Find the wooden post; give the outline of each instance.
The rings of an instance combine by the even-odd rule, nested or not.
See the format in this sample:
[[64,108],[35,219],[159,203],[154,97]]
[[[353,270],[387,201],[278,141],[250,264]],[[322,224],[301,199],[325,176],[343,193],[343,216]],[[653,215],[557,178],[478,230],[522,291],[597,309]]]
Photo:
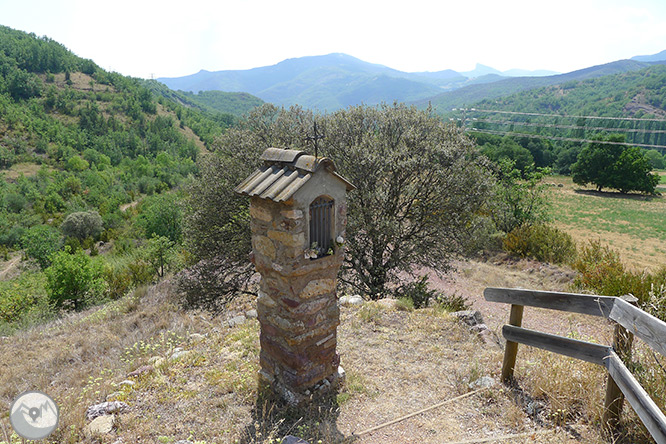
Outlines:
[[[507,341],[505,348],[501,379],[503,383],[507,383],[511,381],[513,377],[518,347],[518,343],[510,341]],[[509,325],[520,327],[522,323],[523,312],[524,306],[512,304],[510,314]]]
[[[619,387],[609,374],[607,377],[607,383],[602,424],[606,425],[611,429],[615,429],[618,424],[624,401],[624,395]],[[631,359],[633,334],[617,323],[614,328],[613,347],[617,355],[625,362]],[[632,295],[620,296],[625,301],[633,305],[637,305],[638,299]]]

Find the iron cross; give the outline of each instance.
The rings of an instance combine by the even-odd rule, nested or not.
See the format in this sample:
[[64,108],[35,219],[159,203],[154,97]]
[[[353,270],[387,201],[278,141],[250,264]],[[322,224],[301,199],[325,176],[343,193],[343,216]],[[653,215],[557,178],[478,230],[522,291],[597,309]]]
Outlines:
[[317,124],[315,120],[314,125],[314,132],[313,136],[306,136],[305,139],[306,142],[314,142],[315,154],[315,158],[319,157],[318,156],[318,140],[322,140],[325,137],[323,133],[318,133]]

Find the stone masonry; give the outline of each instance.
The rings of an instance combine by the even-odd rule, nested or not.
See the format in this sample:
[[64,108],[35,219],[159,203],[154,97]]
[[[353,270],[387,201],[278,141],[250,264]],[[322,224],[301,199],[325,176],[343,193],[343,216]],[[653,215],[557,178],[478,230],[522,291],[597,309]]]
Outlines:
[[[261,277],[257,308],[260,325],[260,379],[269,385],[290,404],[299,404],[323,393],[337,383],[344,371],[339,367],[340,358],[336,351],[339,310],[336,292],[337,275],[344,255],[342,246],[347,219],[346,192],[353,189],[352,185],[336,173],[334,165],[330,160],[307,155],[299,151],[268,148],[262,156],[263,165],[236,188],[236,192],[250,196],[250,211],[253,254],[252,260]],[[328,250],[313,253],[313,245],[320,245],[311,240],[311,205],[322,196],[332,203],[332,210],[326,213],[331,238],[336,240]],[[313,228],[319,219],[313,218]]]
[[253,197],[250,207],[254,264],[262,276],[257,309],[261,330],[260,377],[269,383],[290,403],[300,403],[318,390],[323,390],[336,382],[340,360],[336,350],[336,330],[339,323],[339,311],[336,295],[336,276],[342,261],[342,249],[338,248],[334,254],[314,260],[305,259],[304,252],[307,225],[303,210],[290,208],[272,201]]

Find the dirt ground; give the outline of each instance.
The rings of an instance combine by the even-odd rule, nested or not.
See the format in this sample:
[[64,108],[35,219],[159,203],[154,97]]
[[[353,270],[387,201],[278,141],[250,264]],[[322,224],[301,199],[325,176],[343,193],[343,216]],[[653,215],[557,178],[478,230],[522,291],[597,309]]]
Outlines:
[[[305,410],[289,411],[278,405],[262,402],[256,381],[259,349],[259,326],[255,318],[229,328],[228,319],[253,307],[252,298],[238,299],[228,311],[219,315],[182,311],[170,302],[174,287],[168,281],[143,291],[143,295],[84,312],[0,341],[0,400],[8,409],[13,396],[27,389],[40,390],[52,395],[61,408],[61,423],[53,442],[117,443],[142,442],[174,443],[185,439],[198,443],[270,443],[290,433],[314,443],[470,443],[474,442],[551,443],[604,443],[597,428],[584,416],[585,404],[558,419],[553,416],[557,405],[544,402],[542,393],[551,393],[554,401],[581,394],[558,394],[547,379],[560,380],[579,392],[600,392],[603,381],[576,363],[556,361],[521,348],[518,363],[522,384],[512,389],[498,383],[503,351],[500,343],[486,343],[446,313],[433,308],[405,311],[369,301],[359,307],[342,307],[337,346],[347,378],[343,386],[330,399],[315,402]],[[502,257],[487,261],[459,262],[456,271],[443,278],[431,274],[431,283],[443,292],[464,295],[495,333],[508,318],[508,307],[483,301],[483,288],[493,286],[564,290],[570,271],[527,261],[513,261]],[[603,325],[594,327],[578,317],[526,309],[525,326],[568,335],[593,335],[604,338]],[[89,405],[112,400],[127,402],[130,411],[119,415],[111,433],[88,437],[83,431],[88,422],[84,414]],[[177,346],[189,352],[186,358],[164,364],[120,389],[119,383],[131,372],[161,357],[167,359]],[[0,441],[9,439],[10,426],[6,417],[0,418]],[[492,377],[494,385],[476,391],[481,377]],[[399,421],[392,421],[445,402],[451,402]],[[591,405],[601,404],[596,397]]]

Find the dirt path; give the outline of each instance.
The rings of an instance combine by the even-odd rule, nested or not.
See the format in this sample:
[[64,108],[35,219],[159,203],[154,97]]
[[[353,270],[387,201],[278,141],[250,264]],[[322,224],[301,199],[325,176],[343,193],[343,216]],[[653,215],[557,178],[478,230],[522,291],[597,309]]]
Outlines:
[[[511,260],[504,257],[494,261],[484,262],[477,261],[461,262],[456,263],[456,272],[438,278],[434,273],[429,275],[431,286],[446,294],[457,294],[466,297],[473,308],[481,312],[485,323],[500,336],[501,326],[508,322],[510,306],[486,301],[483,296],[483,290],[487,287],[519,288],[552,291],[570,291],[569,286],[573,278],[573,272],[564,268],[527,260]],[[612,344],[611,326],[609,322],[599,317],[588,316],[542,309],[526,307],[522,326],[554,334],[583,338],[592,338],[601,343]]]
[[10,278],[14,273],[18,271],[17,268],[21,260],[20,254],[16,254],[8,261],[4,262],[0,262],[0,280],[4,280]]

